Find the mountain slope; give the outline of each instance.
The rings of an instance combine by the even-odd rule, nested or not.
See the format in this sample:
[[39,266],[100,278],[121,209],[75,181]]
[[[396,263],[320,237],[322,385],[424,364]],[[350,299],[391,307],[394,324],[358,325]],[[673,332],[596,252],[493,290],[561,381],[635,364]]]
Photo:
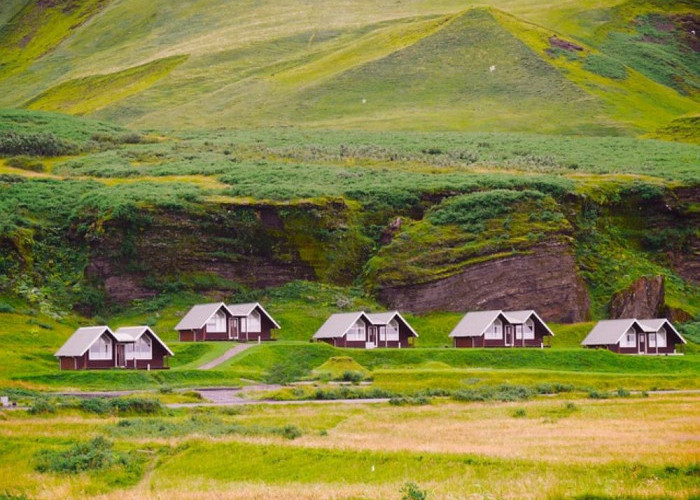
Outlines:
[[[335,3],[251,2],[231,4],[222,0],[197,0],[180,9],[160,0],[144,4],[139,0],[102,1],[83,4],[78,22],[65,29],[70,10],[49,33],[39,30],[31,40],[42,50],[18,51],[17,38],[30,28],[41,3],[30,1],[11,19],[24,19],[21,25],[6,23],[0,41],[0,63],[11,69],[0,82],[0,106],[68,111],[132,126],[190,128],[304,125],[313,127],[432,130],[478,130],[619,135],[649,134],[676,119],[700,113],[697,97],[700,64],[691,33],[699,11],[691,3],[679,2],[666,15],[660,2],[560,2],[512,0],[490,7],[462,11],[465,5],[450,0],[426,3],[412,0],[387,10],[364,0]],[[552,36],[578,49],[563,49],[551,41]],[[650,67],[649,58],[657,53],[663,56],[658,66]]]

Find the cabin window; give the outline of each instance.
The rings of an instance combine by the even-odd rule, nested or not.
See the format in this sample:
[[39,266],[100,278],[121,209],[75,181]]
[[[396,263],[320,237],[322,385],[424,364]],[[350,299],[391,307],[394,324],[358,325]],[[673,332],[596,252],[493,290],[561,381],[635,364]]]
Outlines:
[[620,346],[623,347],[636,347],[636,332],[632,329],[630,329],[622,338],[620,342]]
[[529,339],[534,339],[535,337],[535,327],[533,319],[529,319],[525,322],[524,327],[524,337],[526,340]]
[[662,328],[657,332],[649,335],[649,347],[667,347],[667,334],[666,329]]
[[398,322],[394,319],[388,323],[385,329],[380,329],[380,341],[399,341],[399,326]]
[[503,327],[501,319],[496,319],[487,329],[485,333],[485,339],[503,339]]
[[519,325],[514,325],[515,334],[515,338],[519,340],[522,340],[523,336],[523,325],[521,324],[517,324]]
[[207,332],[214,333],[223,333],[227,332],[226,325],[226,316],[223,311],[219,310],[207,321],[206,326]]
[[140,359],[145,359],[149,360],[152,359],[152,340],[144,334],[135,342],[131,344],[127,344],[125,350],[126,360]]
[[257,310],[253,310],[247,319],[247,332],[261,332],[261,318],[260,314]]
[[94,360],[110,360],[112,357],[112,342],[110,338],[103,334],[97,341],[93,343],[89,350],[89,359]]
[[366,337],[365,328],[365,323],[360,319],[348,330],[347,335],[347,341],[365,341]]

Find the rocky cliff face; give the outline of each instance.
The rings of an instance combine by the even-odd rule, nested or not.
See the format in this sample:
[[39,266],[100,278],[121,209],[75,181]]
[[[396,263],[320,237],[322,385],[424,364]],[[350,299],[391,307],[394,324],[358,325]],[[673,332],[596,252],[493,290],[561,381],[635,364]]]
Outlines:
[[[344,265],[361,269],[361,263],[351,263],[357,254],[344,250],[341,258],[333,253],[343,246],[343,229],[347,225],[345,207],[334,204],[314,206],[282,207],[261,204],[241,206],[213,205],[198,213],[175,213],[164,210],[149,210],[140,224],[107,223],[103,234],[91,244],[86,272],[87,279],[103,289],[109,300],[121,302],[152,296],[157,292],[159,283],[187,282],[188,277],[204,275],[257,288],[276,286],[295,280],[314,280],[324,273],[340,273]],[[305,228],[302,241],[298,232],[287,227],[298,223],[302,216]],[[318,257],[323,244],[333,256],[331,264]],[[324,217],[308,215],[322,213]],[[216,283],[210,286],[216,290]]]
[[655,318],[664,316],[665,312],[665,283],[664,276],[656,276],[654,277],[642,277],[634,282],[629,288],[618,293],[613,296],[610,305],[610,319],[629,318]]
[[459,312],[471,310],[498,309],[535,309],[546,321],[565,322],[576,322],[588,319],[589,309],[589,297],[583,282],[578,275],[571,247],[563,242],[535,247],[527,253],[505,257],[471,265],[459,273],[446,278],[412,286],[384,287],[379,291],[380,299],[391,307],[416,313],[438,310]]

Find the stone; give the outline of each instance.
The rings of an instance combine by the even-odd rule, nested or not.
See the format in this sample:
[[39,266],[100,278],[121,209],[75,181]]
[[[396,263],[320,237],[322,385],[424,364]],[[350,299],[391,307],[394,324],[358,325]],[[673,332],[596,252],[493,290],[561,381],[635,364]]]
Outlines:
[[631,318],[636,318],[640,319],[664,317],[666,312],[665,301],[665,277],[662,275],[651,277],[641,277],[633,283],[626,289],[614,294],[610,303],[610,319]]
[[534,309],[546,321],[569,323],[584,321],[589,318],[590,300],[584,283],[578,273],[571,246],[565,242],[538,246],[525,253],[491,260],[471,265],[451,276],[421,284],[382,287],[379,291],[381,301],[395,309],[417,313],[436,311],[466,312],[472,310],[504,309],[509,310]]

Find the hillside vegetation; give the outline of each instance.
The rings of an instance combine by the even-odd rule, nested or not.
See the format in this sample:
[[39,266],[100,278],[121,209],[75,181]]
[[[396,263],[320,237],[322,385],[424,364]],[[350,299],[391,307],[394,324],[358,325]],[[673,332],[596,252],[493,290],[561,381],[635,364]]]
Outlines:
[[531,1],[485,2],[477,9],[456,1],[425,2],[409,1],[388,9],[364,0],[345,2],[340,10],[333,3],[260,2],[253,6],[214,0],[198,0],[181,9],[170,9],[167,2],[134,0],[81,2],[79,8],[66,0],[49,3],[12,1],[0,11],[0,64],[4,69],[0,84],[0,106],[63,111],[141,127],[195,128],[297,125],[327,128],[500,131],[601,135],[636,135],[665,129],[665,137],[694,140],[686,134],[669,134],[671,121],[698,114],[700,77],[697,6],[690,2],[569,2]]

